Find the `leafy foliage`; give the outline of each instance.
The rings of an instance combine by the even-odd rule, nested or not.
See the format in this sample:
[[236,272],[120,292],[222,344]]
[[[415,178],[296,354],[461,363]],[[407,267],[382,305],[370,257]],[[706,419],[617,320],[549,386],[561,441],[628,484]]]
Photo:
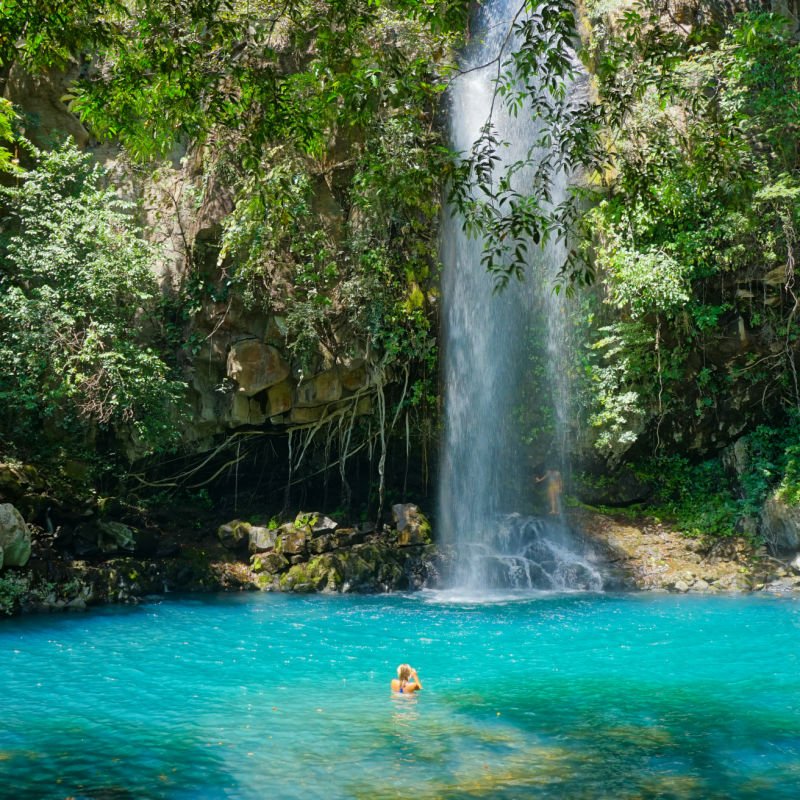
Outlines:
[[4,364],[0,384],[5,445],[23,452],[48,447],[41,437],[57,438],[77,453],[100,431],[127,426],[145,451],[169,445],[176,435],[174,407],[183,389],[152,344],[158,295],[152,268],[156,253],[138,237],[130,206],[111,191],[101,187],[101,171],[73,147],[67,146],[53,152],[40,154],[36,167],[25,174],[22,184],[0,190],[8,211],[3,221],[0,327],[0,357]]
[[[496,276],[498,289],[504,288],[511,277],[523,278],[532,246],[544,246],[550,240],[567,238],[579,212],[578,191],[561,203],[553,192],[557,182],[580,166],[603,162],[604,155],[596,137],[597,109],[592,103],[570,92],[580,68],[573,46],[578,38],[572,4],[566,0],[525,0],[509,24],[509,30],[494,61],[498,70],[494,100],[481,134],[454,170],[450,198],[464,220],[464,230],[483,240],[483,264]],[[501,105],[510,116],[529,115],[540,133],[523,158],[503,167],[501,152],[506,143],[500,139],[494,120],[496,108]],[[590,263],[580,260],[578,251],[570,248],[563,276],[578,284],[590,284],[594,278]]]
[[135,0],[123,3],[78,4],[60,42],[54,34],[58,17],[68,15],[40,1],[8,22],[11,40],[4,63],[16,61],[33,70],[77,57],[82,69],[66,100],[95,137],[116,139],[140,163],[185,152],[205,171],[205,185],[223,186],[232,193],[233,211],[224,221],[220,240],[187,247],[189,275],[179,300],[170,300],[171,341],[208,296],[219,302],[242,296],[247,306],[277,314],[296,363],[307,373],[366,351],[381,382],[400,377],[405,406],[430,406],[435,400],[435,346],[430,283],[437,266],[435,226],[448,157],[432,121],[452,45],[464,35],[467,4],[450,0],[324,0],[314,3],[230,0]]
[[[595,19],[587,57],[597,75],[598,107],[603,112],[596,132],[608,143],[608,168],[592,167],[598,201],[582,219],[591,247],[583,247],[601,281],[600,294],[608,310],[599,317],[612,322],[620,338],[646,327],[652,331],[651,370],[642,370],[630,356],[615,389],[595,395],[593,420],[609,405],[629,409],[633,391],[639,419],[650,420],[649,430],[657,448],[662,420],[672,418],[674,428],[686,427],[686,418],[716,415],[716,398],[745,393],[755,385],[767,414],[797,403],[793,342],[797,338],[794,285],[798,212],[798,151],[787,131],[797,124],[798,47],[783,16],[755,11],[732,17],[712,15],[700,4],[692,27],[681,28],[666,14],[661,3],[646,1]],[[758,347],[720,358],[733,322],[739,326],[738,338],[758,336]],[[608,386],[607,367],[595,361],[588,374],[599,387]],[[604,449],[619,420],[612,415],[597,441]],[[694,373],[697,392],[678,388]]]

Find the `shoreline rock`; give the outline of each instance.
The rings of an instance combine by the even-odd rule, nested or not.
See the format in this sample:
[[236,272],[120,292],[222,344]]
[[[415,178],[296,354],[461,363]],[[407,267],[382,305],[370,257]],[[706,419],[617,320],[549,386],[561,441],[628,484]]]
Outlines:
[[774,592],[800,592],[800,575],[796,575],[790,564],[769,555],[765,546],[756,546],[745,537],[717,538],[689,538],[659,520],[601,513],[588,508],[579,508],[569,512],[570,522],[581,529],[607,556],[609,561],[622,571],[629,588],[641,591],[712,594],[725,592],[742,593],[759,591]]
[[[32,527],[33,552],[26,566],[10,566],[0,572],[4,590],[0,595],[0,620],[4,614],[78,610],[103,603],[136,603],[148,597],[174,593],[237,591],[271,591],[301,593],[374,593],[415,590],[437,585],[447,554],[432,543],[430,523],[415,505],[393,507],[394,525],[344,527],[321,513],[302,513],[284,525],[257,525],[237,519],[219,526],[216,534],[203,533],[192,541],[148,530],[159,547],[143,552],[118,547],[114,553],[103,553],[96,547],[87,558],[65,549],[57,536]],[[780,595],[800,592],[800,557],[785,563],[743,537],[727,539],[690,539],[659,520],[630,518],[582,508],[568,511],[568,520],[605,555],[611,568],[620,573],[623,590],[696,594],[763,592]],[[106,525],[128,544],[123,529]],[[138,537],[141,529],[128,526]]]
[[[376,593],[419,589],[437,579],[438,552],[430,538],[430,524],[416,505],[404,507],[404,519],[409,519],[402,532],[387,525],[377,528],[369,523],[346,529],[327,516],[315,512],[298,514],[294,521],[277,527],[259,526],[238,519],[219,526],[216,536],[205,536],[202,541],[185,542],[173,548],[159,547],[157,554],[139,553],[125,532],[140,533],[139,529],[107,521],[91,525],[92,543],[97,530],[116,533],[118,546],[107,552],[93,546],[87,558],[64,546],[55,535],[34,529],[34,553],[26,568],[11,568],[0,574],[4,591],[0,592],[0,618],[8,614],[77,610],[104,603],[136,603],[149,596],[172,593],[228,591],[339,592]],[[84,542],[76,537],[66,540],[76,545]],[[152,531],[156,543],[160,535]]]

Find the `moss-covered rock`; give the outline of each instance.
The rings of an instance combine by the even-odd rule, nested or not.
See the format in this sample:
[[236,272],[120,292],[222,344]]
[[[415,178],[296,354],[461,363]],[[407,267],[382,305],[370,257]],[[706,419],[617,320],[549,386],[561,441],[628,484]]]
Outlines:
[[271,552],[254,554],[251,559],[251,566],[254,572],[262,572],[272,574],[277,574],[286,570],[289,566],[289,562],[281,553]]
[[222,545],[231,550],[240,550],[248,545],[250,538],[251,525],[245,521],[239,520],[234,520],[220,526],[217,531],[217,537]]
[[30,532],[23,517],[15,507],[9,503],[2,503],[0,507],[0,569],[4,566],[25,566],[31,554],[31,539]]
[[274,547],[276,552],[290,556],[305,554],[307,550],[307,541],[310,537],[310,529],[306,526],[298,528],[295,524],[291,523],[282,526],[279,530]]
[[402,547],[409,546],[428,545],[432,543],[431,528],[429,521],[417,506],[413,504],[397,504],[392,507],[392,512],[397,532],[397,544]]

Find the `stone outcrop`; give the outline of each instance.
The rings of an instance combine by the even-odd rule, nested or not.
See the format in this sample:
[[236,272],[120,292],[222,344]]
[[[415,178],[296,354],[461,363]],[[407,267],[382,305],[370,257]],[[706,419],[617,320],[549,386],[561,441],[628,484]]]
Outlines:
[[257,526],[243,520],[234,520],[218,527],[217,538],[226,549],[242,558],[245,552],[250,554],[249,564],[254,583],[261,589],[302,593],[319,592],[372,592],[419,588],[435,574],[434,559],[430,525],[418,507],[409,504],[394,506],[395,527],[378,529],[370,523],[351,528],[341,526],[334,519],[316,512],[298,514],[293,521],[279,526]]
[[685,592],[709,594],[761,590],[774,592],[800,591],[800,575],[796,575],[789,564],[770,556],[765,547],[756,547],[745,537],[717,538],[689,538],[660,521],[613,516],[586,510],[574,510],[570,515],[572,524],[579,528],[606,553],[610,563],[620,570],[629,588],[654,591]]
[[12,566],[26,566],[31,554],[31,535],[23,517],[15,507],[9,503],[1,503],[0,508],[0,568]]
[[773,493],[766,501],[761,513],[760,526],[761,532],[773,552],[777,554],[800,551],[800,507],[791,505],[785,502],[778,493]]
[[239,391],[250,397],[286,379],[289,374],[289,367],[277,349],[256,339],[243,339],[232,344],[227,357],[227,376],[236,383]]
[[23,109],[29,121],[24,134],[36,145],[41,148],[50,148],[65,135],[71,136],[77,145],[82,147],[88,144],[90,135],[77,117],[67,108],[62,99],[69,91],[71,81],[77,76],[78,68],[74,66],[69,73],[53,72],[32,75],[26,72],[20,63],[16,63],[10,69],[5,88],[5,97]]
[[415,505],[395,506],[395,517],[403,527],[375,529],[373,525],[356,528],[341,528],[334,520],[317,513],[299,514],[294,521],[279,527],[272,549],[252,555],[251,564],[262,589],[302,593],[321,592],[370,592],[420,588],[435,572],[429,522]]
[[295,405],[300,408],[305,408],[324,405],[339,400],[342,396],[342,387],[338,370],[334,368],[320,373],[298,385],[296,392]]

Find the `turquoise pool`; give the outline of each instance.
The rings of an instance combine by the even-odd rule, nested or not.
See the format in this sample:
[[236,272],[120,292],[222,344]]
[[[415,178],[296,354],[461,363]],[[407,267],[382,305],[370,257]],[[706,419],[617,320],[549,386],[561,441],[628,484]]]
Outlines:
[[[13,619],[0,623],[0,796],[20,798],[592,798],[796,798],[800,792],[800,601],[750,597],[550,595],[475,603],[446,595],[424,593],[406,596],[287,596],[255,594],[166,599],[131,608],[109,608],[84,614]],[[426,689],[417,697],[392,696],[387,688],[397,663],[406,659],[418,668]]]

